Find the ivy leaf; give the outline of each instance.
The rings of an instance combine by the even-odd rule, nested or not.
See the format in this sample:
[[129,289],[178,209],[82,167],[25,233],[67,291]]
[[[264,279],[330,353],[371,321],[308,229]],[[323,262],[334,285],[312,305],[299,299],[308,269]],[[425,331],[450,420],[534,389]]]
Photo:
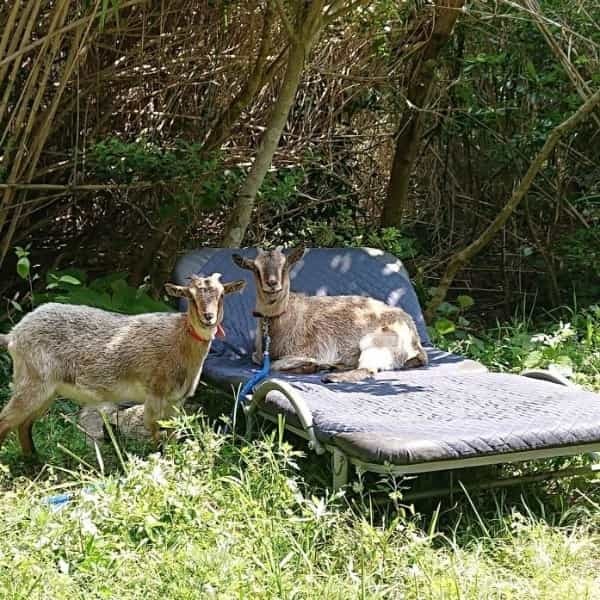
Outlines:
[[77,286],[81,285],[81,282],[76,278],[72,276],[68,275],[64,275],[59,278],[59,282]]
[[570,367],[572,367],[573,363],[571,358],[567,355],[561,355],[556,358],[554,362],[559,365]]
[[532,368],[540,365],[543,359],[543,355],[541,351],[536,350],[529,353],[526,357],[523,364],[527,368]]
[[450,315],[458,312],[459,308],[452,304],[448,302],[443,302],[438,306],[437,310],[440,314],[445,315]]
[[465,310],[473,306],[475,303],[474,299],[471,296],[467,295],[459,295],[456,299],[457,302],[461,310]]
[[456,330],[455,324],[451,321],[445,318],[440,318],[435,321],[435,329],[437,333],[443,336],[451,333]]
[[18,261],[16,267],[18,275],[23,279],[28,279],[30,272],[30,262],[27,256],[22,256]]

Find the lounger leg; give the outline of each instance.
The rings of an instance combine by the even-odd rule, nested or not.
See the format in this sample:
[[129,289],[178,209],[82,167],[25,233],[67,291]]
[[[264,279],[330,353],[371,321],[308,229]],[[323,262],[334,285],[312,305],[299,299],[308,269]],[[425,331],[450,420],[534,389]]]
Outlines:
[[255,411],[255,407],[252,403],[246,408],[244,408],[245,417],[246,423],[246,439],[250,439],[253,435],[255,422],[255,417],[254,415]]
[[334,449],[332,459],[333,481],[333,490],[336,491],[348,483],[348,460],[345,454],[341,451],[337,449]]

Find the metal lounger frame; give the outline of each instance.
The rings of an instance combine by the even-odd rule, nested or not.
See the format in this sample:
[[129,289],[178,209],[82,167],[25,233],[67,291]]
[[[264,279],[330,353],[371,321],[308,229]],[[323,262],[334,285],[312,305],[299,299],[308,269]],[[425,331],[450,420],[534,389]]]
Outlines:
[[[258,408],[270,391],[277,391],[283,394],[292,406],[302,427],[297,427],[286,423],[285,428],[308,441],[308,447],[320,456],[329,451],[332,455],[333,489],[337,490],[348,483],[350,463],[363,471],[396,476],[413,475],[433,472],[510,463],[524,461],[586,454],[590,454],[594,460],[600,462],[600,442],[594,443],[471,457],[467,458],[402,465],[368,462],[346,454],[334,444],[320,442],[315,433],[311,411],[301,396],[286,382],[275,378],[266,380],[257,387],[244,407],[247,438],[252,435],[256,414],[277,424],[280,416]],[[470,489],[488,489],[515,484],[594,472],[600,469],[600,464],[593,463],[590,467],[570,468],[543,472],[528,476],[498,479],[471,486]],[[546,370],[528,370],[521,373],[522,376],[539,379],[570,387],[577,387],[566,378]],[[455,491],[452,482],[450,488],[438,489],[406,495],[405,499],[412,499],[451,494]]]

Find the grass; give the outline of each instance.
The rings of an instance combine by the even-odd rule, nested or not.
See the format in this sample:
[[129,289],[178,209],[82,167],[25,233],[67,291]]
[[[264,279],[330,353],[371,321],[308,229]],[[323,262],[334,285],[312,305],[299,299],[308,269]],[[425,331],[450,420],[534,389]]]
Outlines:
[[[268,430],[250,444],[235,443],[231,437],[217,434],[201,416],[181,418],[177,423],[178,440],[168,444],[161,455],[144,446],[120,442],[127,459],[122,467],[111,444],[102,445],[99,458],[70,420],[75,407],[63,402],[38,424],[34,435],[43,458],[43,465],[25,464],[12,438],[0,451],[1,472],[0,598],[120,598],[357,598],[436,598],[569,599],[600,598],[600,481],[572,480],[463,498],[453,503],[405,506],[393,491],[403,482],[383,481],[365,486],[360,479],[346,492],[333,495],[324,488],[330,477],[323,459],[296,451],[279,431]],[[586,319],[571,323],[574,332],[546,351],[544,340],[525,343],[534,333],[526,328],[502,326],[479,336],[484,347],[466,337],[446,342],[472,353],[485,353],[486,362],[518,370],[531,352],[542,349],[542,359],[552,362],[564,354],[571,356],[572,366],[591,388],[595,386],[598,345],[595,328],[588,344]],[[72,503],[55,512],[43,499],[66,490],[75,491]],[[375,504],[374,488],[392,490],[390,502]],[[0,374],[6,382],[9,366],[0,354]],[[555,336],[563,324],[548,327],[548,336]],[[0,394],[7,395],[7,388],[0,386]],[[513,351],[518,360],[506,357]]]

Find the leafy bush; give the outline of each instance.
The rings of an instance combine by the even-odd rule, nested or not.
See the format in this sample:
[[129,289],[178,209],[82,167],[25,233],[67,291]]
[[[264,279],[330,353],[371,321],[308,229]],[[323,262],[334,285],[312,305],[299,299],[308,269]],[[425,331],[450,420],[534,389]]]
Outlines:
[[500,324],[482,332],[476,332],[464,328],[441,333],[434,329],[432,333],[437,344],[451,351],[468,356],[485,364],[494,370],[518,372],[528,368],[552,368],[566,375],[573,374],[574,380],[593,389],[600,389],[600,306],[594,305],[586,309],[572,312],[570,321],[548,324],[539,328],[528,321],[515,319],[512,323]]
[[29,292],[22,300],[15,296],[9,302],[17,312],[21,313],[42,303],[51,301],[68,304],[86,305],[124,314],[137,314],[149,312],[167,312],[173,310],[167,303],[153,299],[149,294],[149,285],[145,284],[137,288],[129,285],[126,281],[127,273],[113,273],[89,282],[85,271],[75,268],[66,269],[61,271],[49,271],[46,275],[45,291],[34,292],[34,282],[41,278],[31,265],[29,248],[16,247],[15,252],[18,258],[16,268],[18,275],[29,283]]
[[93,144],[88,152],[88,167],[92,176],[102,181],[126,184],[131,184],[139,181],[171,183],[165,190],[165,195],[175,201],[173,204],[167,203],[160,207],[164,216],[178,211],[181,205],[199,205],[203,208],[212,208],[226,201],[232,197],[241,179],[242,173],[239,169],[225,169],[217,156],[206,156],[202,153],[200,144],[193,144],[177,139],[172,146],[164,147],[145,140],[126,142],[118,138],[109,138]]
[[86,305],[124,314],[139,314],[149,312],[167,312],[172,311],[172,307],[164,302],[153,299],[149,294],[146,285],[136,288],[129,285],[126,281],[127,273],[116,273],[105,276],[86,283],[87,277],[83,270],[69,269],[58,272],[49,272],[47,276],[47,292],[35,295],[36,304],[50,301],[68,304]]
[[600,297],[600,215],[599,223],[589,228],[580,228],[563,238],[558,244],[557,253],[561,257],[562,265],[561,274],[562,278],[573,285],[575,294],[581,299],[595,300]]

